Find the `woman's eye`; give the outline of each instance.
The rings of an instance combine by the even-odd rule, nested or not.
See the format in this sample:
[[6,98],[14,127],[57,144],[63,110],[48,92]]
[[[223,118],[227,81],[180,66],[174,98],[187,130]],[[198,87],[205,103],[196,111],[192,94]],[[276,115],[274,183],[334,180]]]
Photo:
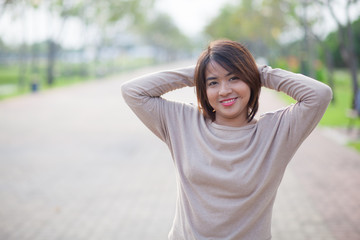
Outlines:
[[208,86],[213,86],[217,84],[217,82],[216,81],[212,81],[208,83]]
[[230,78],[229,80],[231,81],[235,80],[239,80],[239,77],[233,76],[235,77]]

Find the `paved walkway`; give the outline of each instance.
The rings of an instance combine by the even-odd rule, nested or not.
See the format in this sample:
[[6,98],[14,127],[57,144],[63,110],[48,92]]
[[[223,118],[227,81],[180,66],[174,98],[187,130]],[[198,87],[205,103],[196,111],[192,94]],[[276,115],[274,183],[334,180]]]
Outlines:
[[[138,75],[156,69],[150,68],[106,80],[97,81],[8,100],[0,102],[0,240],[144,240],[165,240],[173,219],[176,194],[174,172],[170,155],[166,147],[141,124],[125,105],[120,94],[120,85],[124,81]],[[317,129],[302,146],[290,164],[282,183],[274,209],[273,240],[360,240],[360,155],[323,135],[321,129]],[[263,91],[261,112],[283,105],[271,91]],[[191,88],[177,94],[190,101],[194,100]],[[172,94],[170,98],[179,96]]]

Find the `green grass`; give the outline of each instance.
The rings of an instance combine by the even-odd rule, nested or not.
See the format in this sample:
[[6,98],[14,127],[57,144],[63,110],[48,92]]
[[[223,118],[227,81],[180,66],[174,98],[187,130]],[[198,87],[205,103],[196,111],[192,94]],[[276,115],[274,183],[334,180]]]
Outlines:
[[0,85],[7,84],[12,84],[16,83],[18,79],[18,75],[19,69],[16,68],[16,66],[10,66],[0,65]]
[[360,152],[360,141],[355,141],[357,142],[352,142],[348,143],[348,147],[349,146],[355,149],[359,152]]
[[[329,105],[321,121],[320,120],[320,125],[324,126],[335,127],[348,127],[351,120],[348,113],[351,108],[352,95],[351,84],[350,76],[348,72],[343,70],[337,70],[334,75],[335,86],[333,90],[334,99]],[[286,102],[294,104],[295,100],[285,94],[281,94],[281,96]],[[360,126],[360,118],[351,121],[352,126],[359,128]]]
[[[350,121],[349,115],[348,113],[351,108],[352,97],[351,82],[350,76],[348,72],[341,70],[335,72],[334,77],[335,82],[335,86],[333,90],[334,99],[330,104],[325,114],[320,123],[322,125],[326,126],[341,127],[345,127],[349,125]],[[358,128],[360,127],[360,119],[358,118],[351,123]]]

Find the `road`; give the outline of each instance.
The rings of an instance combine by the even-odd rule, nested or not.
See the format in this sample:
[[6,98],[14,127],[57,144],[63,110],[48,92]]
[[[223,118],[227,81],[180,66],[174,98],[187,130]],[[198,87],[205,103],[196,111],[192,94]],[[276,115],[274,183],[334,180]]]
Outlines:
[[[0,102],[0,239],[5,240],[115,240],[166,239],[174,214],[176,194],[175,176],[170,154],[166,146],[146,129],[124,103],[119,89],[123,82],[139,75],[161,69],[169,69],[181,66],[189,63],[176,63],[163,66],[151,67],[113,77],[10,99]],[[273,221],[273,240],[306,240],[310,239],[323,240],[360,240],[360,175],[360,154],[343,146],[324,135],[322,129],[317,128],[304,143],[289,165],[280,187],[274,208]],[[273,91],[263,91],[260,103],[260,112],[273,110],[284,105]],[[193,90],[189,88],[168,95],[169,98],[195,101]]]

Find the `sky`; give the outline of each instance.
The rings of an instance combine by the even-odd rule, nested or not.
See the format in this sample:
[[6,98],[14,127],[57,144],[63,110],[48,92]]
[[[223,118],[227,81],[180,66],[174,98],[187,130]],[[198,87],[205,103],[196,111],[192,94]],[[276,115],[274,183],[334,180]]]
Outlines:
[[201,31],[207,24],[210,20],[218,14],[220,10],[225,4],[230,3],[237,2],[234,0],[157,0],[156,5],[155,5],[158,10],[166,13],[170,15],[174,20],[177,25],[184,33],[188,35],[193,36],[201,32]]

